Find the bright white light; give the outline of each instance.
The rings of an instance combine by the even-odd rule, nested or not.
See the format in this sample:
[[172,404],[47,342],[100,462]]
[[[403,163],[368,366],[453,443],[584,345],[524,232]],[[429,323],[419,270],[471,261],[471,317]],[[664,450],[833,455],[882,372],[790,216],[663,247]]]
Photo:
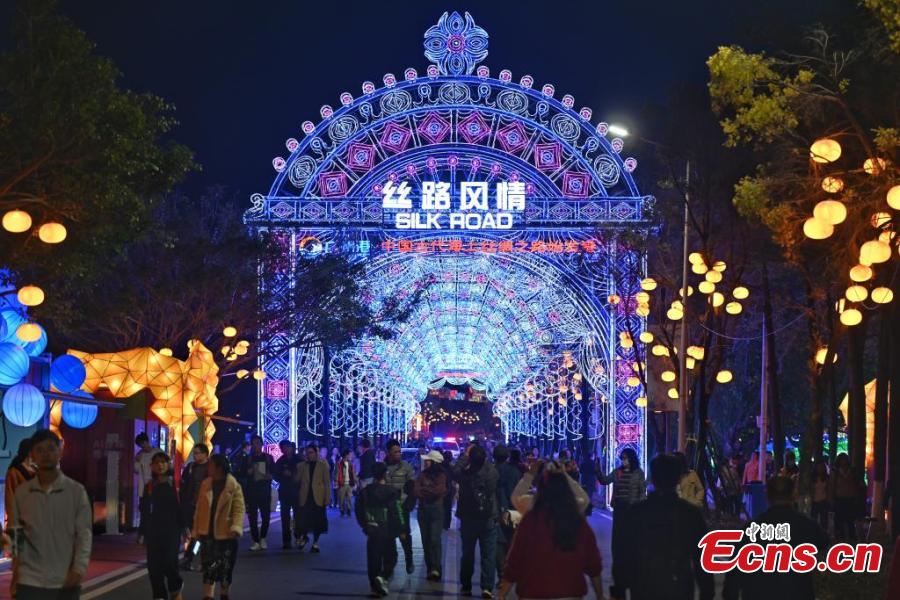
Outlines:
[[629,134],[628,130],[624,127],[616,124],[611,124],[608,128],[608,132],[616,136],[621,137],[627,137]]

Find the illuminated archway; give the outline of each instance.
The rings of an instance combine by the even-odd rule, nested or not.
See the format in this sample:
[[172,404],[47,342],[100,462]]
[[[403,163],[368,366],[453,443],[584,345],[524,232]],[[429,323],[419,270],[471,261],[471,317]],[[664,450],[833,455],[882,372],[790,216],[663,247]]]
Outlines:
[[[268,376],[259,389],[259,426],[268,443],[295,437],[300,426],[317,435],[327,430],[350,433],[407,431],[430,382],[442,374],[456,381],[475,380],[485,388],[506,433],[539,438],[602,438],[609,460],[625,446],[644,452],[645,408],[635,405],[642,390],[627,385],[635,357],[632,349],[617,344],[620,330],[643,331],[641,318],[606,300],[620,286],[637,286],[643,271],[643,250],[620,245],[613,231],[644,228],[644,202],[631,176],[637,160],[620,156],[624,141],[609,138],[606,123],[592,124],[590,108],[577,110],[569,94],[557,101],[554,86],[547,84],[536,90],[528,74],[515,83],[507,69],[494,78],[481,62],[487,56],[488,36],[469,15],[445,14],[425,35],[426,57],[433,62],[423,76],[410,67],[400,79],[386,73],[382,88],[365,81],[361,97],[341,93],[340,107],[322,106],[320,123],[303,122],[301,139],[287,139],[288,156],[272,159],[277,174],[268,195],[256,194],[244,219],[249,226],[283,232],[284,252],[293,260],[300,252],[346,251],[367,262],[367,285],[372,303],[425,288],[425,300],[392,341],[367,339],[326,361],[322,349],[286,351],[263,364]],[[287,278],[260,283],[284,291],[294,283]]]

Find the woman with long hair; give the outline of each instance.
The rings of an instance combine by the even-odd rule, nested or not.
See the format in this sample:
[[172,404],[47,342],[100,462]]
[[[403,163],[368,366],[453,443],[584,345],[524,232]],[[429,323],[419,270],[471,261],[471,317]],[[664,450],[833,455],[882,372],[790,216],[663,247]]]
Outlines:
[[556,468],[545,468],[540,476],[533,508],[523,518],[516,532],[504,568],[499,595],[501,599],[506,598],[512,586],[516,585],[516,594],[521,598],[580,598],[588,594],[584,576],[589,577],[598,599],[603,597],[600,577],[602,566],[595,535],[579,509],[566,472]]
[[245,506],[242,490],[236,479],[229,473],[231,465],[223,454],[213,454],[209,460],[209,477],[202,482],[198,495],[196,511],[194,515],[192,537],[201,541],[201,559],[203,571],[203,600],[213,600],[216,583],[221,585],[219,599],[224,600],[228,599],[238,547],[238,540],[243,532],[243,521]]
[[616,557],[623,555],[626,541],[623,535],[623,524],[627,518],[627,512],[632,506],[646,497],[646,483],[644,473],[640,467],[636,452],[630,448],[625,448],[620,455],[620,466],[608,475],[598,475],[599,482],[606,485],[613,483],[613,519],[611,539],[613,585],[611,589],[611,597],[624,597],[623,585],[626,575],[625,570],[626,566]]

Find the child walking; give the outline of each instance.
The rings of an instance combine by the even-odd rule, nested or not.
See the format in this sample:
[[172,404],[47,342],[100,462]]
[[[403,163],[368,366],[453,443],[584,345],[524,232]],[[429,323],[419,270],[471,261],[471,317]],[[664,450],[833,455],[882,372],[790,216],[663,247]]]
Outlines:
[[152,478],[145,486],[143,494],[141,523],[145,525],[144,532],[147,555],[147,566],[154,600],[158,599],[181,600],[182,579],[179,573],[178,558],[182,534],[185,527],[177,493],[171,478],[171,465],[169,456],[163,452],[156,452],[152,457],[150,467]]

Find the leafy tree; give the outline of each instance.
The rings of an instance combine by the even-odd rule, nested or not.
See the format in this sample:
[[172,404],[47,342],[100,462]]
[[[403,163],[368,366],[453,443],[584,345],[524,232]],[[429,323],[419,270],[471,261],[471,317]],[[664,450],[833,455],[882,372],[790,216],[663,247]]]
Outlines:
[[[111,61],[94,53],[94,43],[57,12],[55,0],[21,0],[11,25],[11,49],[0,57],[0,211],[16,208],[28,211],[36,225],[25,234],[0,234],[0,252],[18,283],[35,283],[47,291],[47,302],[38,312],[45,325],[64,328],[72,325],[87,312],[115,274],[108,267],[128,243],[146,229],[151,209],[194,165],[190,150],[165,138],[175,124],[172,106],[155,95],[124,90],[117,84],[120,74]],[[68,237],[59,245],[42,244],[34,233],[40,224],[50,221],[62,222],[68,230]]]

